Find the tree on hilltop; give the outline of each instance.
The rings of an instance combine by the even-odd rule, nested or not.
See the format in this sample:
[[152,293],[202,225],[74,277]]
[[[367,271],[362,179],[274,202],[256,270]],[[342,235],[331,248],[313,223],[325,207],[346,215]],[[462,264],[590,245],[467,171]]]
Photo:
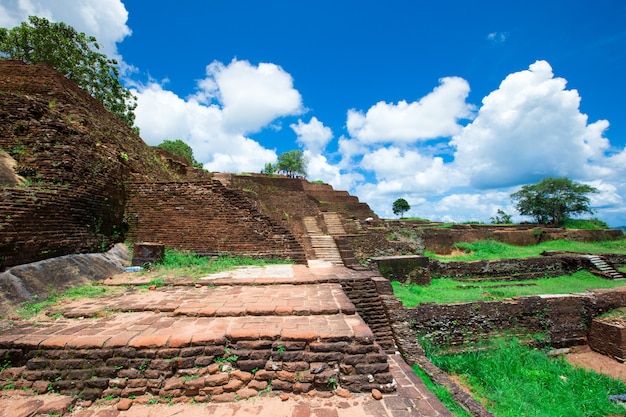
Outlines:
[[278,160],[276,164],[266,163],[262,171],[261,172],[268,175],[272,175],[276,172],[282,172],[289,177],[294,178],[299,175],[306,177],[307,173],[307,159],[305,158],[302,150],[292,150],[281,154],[278,156]]
[[165,140],[157,146],[175,155],[183,158],[187,160],[191,166],[195,167],[193,168],[203,169],[203,164],[197,161],[194,157],[192,148],[182,140],[177,139],[175,140]]
[[404,199],[403,198],[399,198],[393,203],[392,207],[393,213],[396,215],[400,215],[400,218],[402,218],[403,214],[408,211],[410,210],[410,206],[408,202]]
[[82,88],[103,104],[105,108],[116,115],[132,128],[135,118],[136,99],[129,90],[123,87],[119,80],[119,72],[117,68],[117,61],[109,58],[98,51],[100,47],[95,37],[78,32],[72,27],[64,23],[53,23],[42,17],[30,16],[29,21],[11,29],[0,28],[0,56],[11,59],[20,59],[29,64],[44,62],[49,64],[62,74]]
[[590,200],[587,194],[598,193],[597,189],[588,185],[578,183],[566,178],[552,178],[548,177],[536,184],[523,186],[520,190],[510,195],[516,204],[516,208],[521,214],[533,217],[537,223],[544,224],[560,225],[572,215],[586,213],[594,213],[590,206]]

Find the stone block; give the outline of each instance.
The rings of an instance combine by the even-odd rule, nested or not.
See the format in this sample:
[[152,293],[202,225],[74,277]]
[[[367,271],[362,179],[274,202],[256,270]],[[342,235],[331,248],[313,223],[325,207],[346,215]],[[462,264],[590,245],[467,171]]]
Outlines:
[[415,255],[416,256],[398,256],[380,257],[372,258],[372,261],[375,262],[381,275],[391,281],[397,281],[403,283],[412,283],[420,285],[430,285],[431,280],[428,257]]
[[160,243],[140,242],[134,244],[133,251],[132,266],[141,266],[147,263],[150,264],[155,263],[162,262],[165,252],[165,245]]

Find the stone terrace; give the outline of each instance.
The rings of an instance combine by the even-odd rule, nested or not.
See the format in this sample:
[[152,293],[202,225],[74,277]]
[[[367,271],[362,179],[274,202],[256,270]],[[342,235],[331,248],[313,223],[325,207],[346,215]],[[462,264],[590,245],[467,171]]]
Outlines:
[[[280,265],[264,268],[244,268],[234,272],[217,274],[196,280],[185,278],[166,278],[167,287],[138,288],[151,277],[140,274],[122,274],[106,280],[105,285],[127,287],[123,295],[58,304],[49,314],[60,318],[17,324],[3,332],[0,338],[0,355],[11,359],[13,366],[0,375],[0,386],[11,384],[17,389],[27,388],[39,393],[53,391],[87,400],[116,397],[168,399],[174,398],[197,402],[224,403],[259,396],[270,391],[309,395],[316,392],[329,392],[338,385],[354,393],[378,390],[386,394],[388,401],[414,401],[427,414],[401,414],[406,415],[449,415],[443,406],[421,386],[421,395],[413,382],[400,382],[401,394],[396,393],[398,375],[392,374],[387,354],[376,340],[376,335],[358,314],[360,301],[354,282],[359,280],[372,281],[372,274],[328,266],[311,268],[301,265]],[[347,297],[351,293],[358,295],[354,302]],[[401,381],[411,381],[404,372]],[[396,370],[401,359],[393,359]],[[372,304],[369,295],[365,303]]]

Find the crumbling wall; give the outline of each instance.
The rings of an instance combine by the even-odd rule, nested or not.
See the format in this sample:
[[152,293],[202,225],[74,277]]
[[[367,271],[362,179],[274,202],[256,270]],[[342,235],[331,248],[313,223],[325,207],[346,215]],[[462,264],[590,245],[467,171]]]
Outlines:
[[582,294],[520,297],[503,301],[481,301],[469,303],[447,304],[423,303],[416,307],[406,309],[406,316],[416,334],[423,336],[442,346],[456,346],[475,341],[508,334],[526,335],[542,333],[549,335],[549,343],[555,347],[573,346],[586,343],[589,327],[593,318],[611,309],[626,306],[626,288],[608,290],[600,290]]

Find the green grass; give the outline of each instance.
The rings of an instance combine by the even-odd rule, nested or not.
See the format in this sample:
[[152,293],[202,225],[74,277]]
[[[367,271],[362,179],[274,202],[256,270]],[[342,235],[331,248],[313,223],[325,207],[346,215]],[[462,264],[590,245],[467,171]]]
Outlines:
[[566,240],[556,240],[529,246],[516,246],[490,240],[484,241],[478,241],[470,243],[464,242],[455,243],[455,247],[467,253],[463,255],[453,256],[442,256],[429,252],[423,253],[427,256],[438,259],[442,261],[448,261],[459,260],[463,261],[482,260],[491,260],[511,258],[521,258],[541,256],[541,252],[556,250],[591,253],[607,253],[626,254],[626,237],[624,239],[596,242],[578,242]]
[[455,417],[471,417],[471,414],[467,413],[462,407],[458,405],[449,391],[445,387],[435,384],[425,372],[420,369],[418,365],[413,365],[413,370],[425,384],[426,388],[434,394]]
[[39,301],[38,296],[34,295],[33,300],[24,302],[21,307],[17,312],[17,315],[26,319],[31,318],[37,315],[47,308],[65,299],[75,300],[85,298],[95,298],[114,294],[119,291],[119,288],[105,287],[107,286],[93,285],[87,285],[69,288],[64,293],[58,294],[54,291],[51,291],[46,299],[42,301]]
[[[515,281],[481,281],[477,282],[459,281],[447,278],[441,278],[433,279],[430,286],[422,286],[413,284],[405,285],[396,282],[392,282],[395,296],[399,298],[406,307],[413,307],[425,302],[444,303],[454,303],[497,300],[518,296],[523,296],[545,294],[562,294],[577,293],[592,289],[613,288],[626,285],[626,281],[620,281],[608,280],[597,277],[587,271],[579,271],[571,275],[533,280]],[[507,286],[512,284],[523,284],[523,286]]]
[[571,229],[599,230],[611,229],[604,221],[595,218],[590,219],[568,219],[564,222],[563,227]]
[[182,275],[197,278],[222,271],[231,270],[241,266],[264,266],[272,264],[289,264],[293,262],[279,259],[261,259],[233,256],[221,256],[216,258],[202,257],[190,252],[166,249],[163,262],[155,265],[152,269],[151,273],[158,275]]
[[497,417],[597,417],[625,415],[626,411],[622,406],[608,401],[607,395],[621,394],[626,392],[626,383],[593,372],[574,367],[567,363],[564,358],[550,358],[541,351],[519,344],[517,340],[497,340],[489,342],[490,350],[475,349],[470,352],[454,355],[439,355],[426,345],[428,355],[436,366],[450,374],[457,375],[461,381],[469,387],[476,398],[480,401]]

